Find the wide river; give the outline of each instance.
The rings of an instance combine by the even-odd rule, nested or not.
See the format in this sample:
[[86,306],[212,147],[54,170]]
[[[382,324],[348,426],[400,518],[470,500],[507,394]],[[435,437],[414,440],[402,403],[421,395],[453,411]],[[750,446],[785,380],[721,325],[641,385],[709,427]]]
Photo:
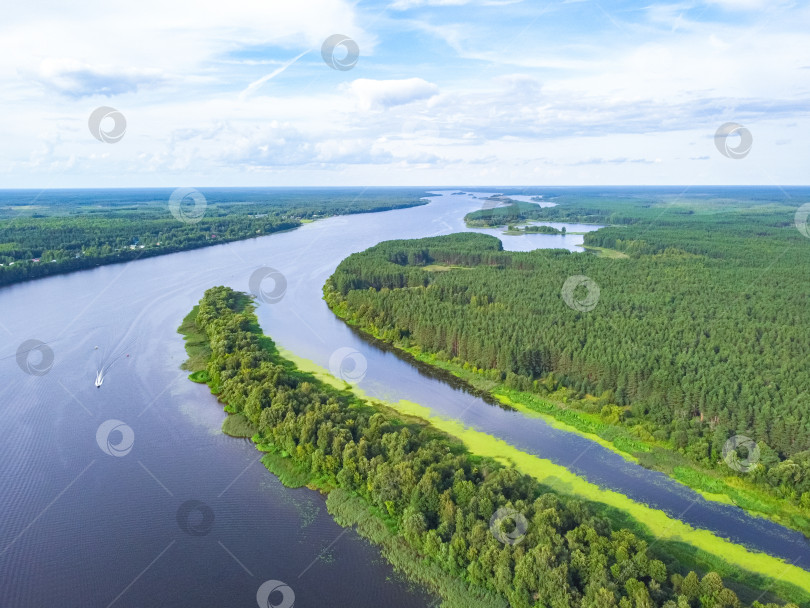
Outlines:
[[[186,357],[177,326],[207,288],[222,284],[247,291],[250,275],[263,265],[278,269],[286,278],[287,290],[280,302],[257,306],[262,328],[281,346],[328,369],[331,354],[344,347],[361,352],[368,366],[359,388],[385,400],[411,400],[567,467],[591,481],[622,492],[685,521],[810,569],[810,543],[800,534],[746,514],[739,509],[710,502],[660,474],[648,471],[585,439],[495,406],[367,342],[333,316],[321,298],[321,285],[344,257],[387,239],[424,237],[464,230],[463,215],[482,206],[481,195],[444,193],[423,207],[322,220],[285,233],[43,279],[0,289],[0,412],[0,607],[75,606],[79,607],[256,606],[257,589],[268,579],[284,583],[297,608],[332,606],[426,606],[435,600],[397,576],[375,548],[333,523],[319,494],[305,489],[287,490],[257,462],[259,455],[249,442],[222,435],[223,409],[205,387],[191,383],[179,366]],[[31,339],[46,341],[54,354],[53,368],[41,375],[24,373],[14,356],[20,344]],[[502,236],[506,250],[562,247],[578,251],[582,236]],[[101,389],[94,386],[97,365],[118,348],[123,356],[110,368]],[[569,232],[591,230],[595,227],[568,225]],[[272,602],[281,603],[281,591],[275,591]]]

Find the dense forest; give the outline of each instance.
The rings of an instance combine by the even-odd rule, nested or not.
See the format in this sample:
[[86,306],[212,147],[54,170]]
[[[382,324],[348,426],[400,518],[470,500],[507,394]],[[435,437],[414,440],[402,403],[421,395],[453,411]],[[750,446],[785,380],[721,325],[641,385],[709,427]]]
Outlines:
[[[169,202],[173,191],[169,189],[113,190],[0,191],[0,285],[106,264],[131,260],[259,236],[297,227],[304,221],[332,215],[380,211],[423,204],[424,190],[378,189],[362,190],[330,189],[201,189],[205,203],[195,210],[202,214],[198,221],[184,222],[170,213]],[[194,197],[187,197],[179,208],[182,213],[195,211]]]
[[[245,416],[256,433],[253,437],[259,448],[282,458],[310,478],[313,486],[332,490],[328,504],[336,497],[356,513],[360,504],[367,511],[363,518],[381,518],[395,542],[387,555],[404,568],[403,555],[410,556],[407,571],[416,579],[427,583],[444,595],[448,606],[466,606],[456,587],[441,588],[432,574],[437,568],[452,580],[460,580],[479,597],[474,605],[527,607],[652,608],[730,608],[742,604],[716,573],[676,572],[653,554],[646,542],[628,530],[612,528],[609,520],[595,515],[589,504],[552,493],[530,478],[494,462],[471,456],[460,444],[423,423],[399,417],[393,410],[369,403],[300,372],[280,357],[268,338],[262,336],[247,297],[223,286],[208,290],[189,321],[201,335],[208,366],[195,373],[197,380],[204,379],[233,416]],[[446,246],[465,250],[457,261],[494,263],[502,255],[495,239],[455,237],[446,240]],[[492,529],[492,517],[501,508],[516,510],[526,518],[522,536],[506,522],[503,528]]]
[[[548,394],[565,385],[578,398],[596,396],[589,402],[604,420],[630,428],[636,435],[665,443],[697,463],[718,467],[726,440],[737,434],[753,438],[762,450],[756,467],[741,474],[810,514],[810,329],[805,321],[810,297],[810,242],[793,225],[797,203],[727,200],[652,201],[640,199],[569,202],[531,211],[535,220],[594,219],[619,223],[585,235],[585,244],[621,251],[623,260],[559,250],[505,252],[495,237],[469,233],[418,240],[387,242],[343,260],[326,286],[327,301],[353,323],[391,342],[420,349],[480,369],[518,390]],[[561,289],[568,278],[580,275],[589,277],[601,290],[594,310],[583,311],[567,306]],[[448,272],[424,271],[425,266],[447,265]]]
[[535,225],[519,226],[511,224],[507,227],[507,232],[511,234],[530,233],[554,235],[565,235],[567,232],[566,226],[559,229],[554,227],[545,225]]
[[482,209],[471,213],[464,217],[468,227],[480,228],[485,227],[495,227],[538,219],[539,206],[531,202],[515,201],[507,197],[487,198]]
[[528,194],[524,190],[508,189],[501,195],[483,199],[481,209],[466,215],[465,220],[470,227],[499,226],[530,221],[543,221],[619,225],[637,224],[661,219],[723,212],[748,213],[772,215],[777,225],[793,225],[793,213],[799,205],[808,201],[807,189],[798,187],[765,188],[724,186],[720,187],[701,186],[697,187],[656,187],[652,193],[649,187],[611,187],[543,188],[543,197],[531,197],[538,202],[554,203],[554,206],[541,206],[527,202],[511,199],[509,195]]

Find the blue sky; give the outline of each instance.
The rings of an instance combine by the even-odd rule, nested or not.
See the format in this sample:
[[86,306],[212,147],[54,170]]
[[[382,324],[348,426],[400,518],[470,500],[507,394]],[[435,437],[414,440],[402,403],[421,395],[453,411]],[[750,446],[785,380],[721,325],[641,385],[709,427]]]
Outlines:
[[[388,185],[808,184],[810,86],[810,4],[778,0],[715,0],[669,3],[506,0],[392,0],[387,2],[208,0],[145,0],[133,2],[35,0],[7,8],[0,29],[5,51],[0,58],[3,145],[0,149],[0,187]],[[88,117],[99,106],[112,106],[126,118],[126,134],[116,143],[101,143],[89,132]],[[320,56],[324,40],[335,33],[353,38],[361,52],[354,68],[343,71],[330,68]],[[729,121],[749,129],[754,142],[746,158],[729,159],[715,148],[715,131]]]

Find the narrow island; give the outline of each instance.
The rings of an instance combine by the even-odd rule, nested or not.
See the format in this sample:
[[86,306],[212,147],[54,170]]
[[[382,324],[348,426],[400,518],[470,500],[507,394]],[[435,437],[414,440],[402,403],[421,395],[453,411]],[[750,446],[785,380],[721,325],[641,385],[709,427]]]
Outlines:
[[[271,339],[261,333],[250,297],[226,287],[210,288],[180,326],[189,356],[185,365],[194,381],[206,383],[229,412],[222,428],[230,435],[250,438],[264,455],[262,463],[289,487],[305,486],[327,494],[327,509],[341,526],[355,526],[358,533],[377,545],[393,566],[439,595],[446,607],[514,607],[565,606],[632,608],[638,606],[736,608],[744,605],[716,572],[691,572],[630,530],[614,524],[595,504],[558,493],[512,467],[471,452],[464,444],[421,419],[398,412],[384,404],[359,397],[342,383],[302,371],[279,353]],[[777,603],[760,604],[761,594],[752,608],[777,608]],[[793,589],[783,584],[773,587],[780,591]]]
[[567,231],[565,226],[559,229],[551,226],[543,225],[536,225],[518,226],[511,224],[509,224],[504,234],[509,235],[535,234],[554,235],[566,235]]

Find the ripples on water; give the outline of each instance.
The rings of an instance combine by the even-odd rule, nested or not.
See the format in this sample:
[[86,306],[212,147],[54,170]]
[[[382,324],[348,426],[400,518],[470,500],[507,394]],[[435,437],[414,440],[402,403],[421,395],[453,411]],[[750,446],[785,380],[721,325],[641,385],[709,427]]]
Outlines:
[[[509,441],[525,450],[570,466],[573,453],[581,455],[572,468],[592,481],[611,487],[677,515],[694,502],[683,519],[808,566],[808,544],[801,536],[732,508],[703,501],[687,488],[633,464],[589,441],[494,406],[369,343],[336,318],[321,299],[321,285],[345,256],[387,239],[421,237],[465,230],[462,215],[482,206],[478,197],[444,194],[423,207],[318,221],[291,232],[49,278],[0,289],[0,330],[7,336],[0,352],[0,511],[0,606],[121,606],[254,605],[257,587],[268,578],[286,582],[296,592],[296,606],[424,606],[431,600],[395,576],[376,550],[351,532],[346,534],[327,516],[321,496],[305,489],[287,490],[257,462],[260,455],[248,442],[221,435],[222,407],[205,387],[191,383],[179,366],[186,356],[176,327],[208,287],[223,284],[246,291],[251,273],[263,265],[278,269],[287,277],[287,290],[281,302],[256,309],[263,329],[282,346],[327,368],[331,353],[347,346],[363,353],[369,365],[360,387],[374,397],[414,401]],[[131,355],[113,366],[100,389],[95,388],[95,346],[106,336],[137,336]],[[34,338],[48,343],[54,354],[53,368],[43,376],[27,375],[18,367],[13,353],[21,342]],[[578,251],[581,235],[544,235],[502,236],[500,230],[475,230],[500,236],[508,250],[560,247]],[[100,424],[117,419],[132,429],[132,450],[120,458],[103,452],[96,436]],[[189,500],[201,501],[214,512],[210,532],[196,536],[181,531],[176,518],[179,506]],[[118,445],[124,436],[115,430],[109,441]],[[595,230],[595,226],[568,226],[569,231]]]

